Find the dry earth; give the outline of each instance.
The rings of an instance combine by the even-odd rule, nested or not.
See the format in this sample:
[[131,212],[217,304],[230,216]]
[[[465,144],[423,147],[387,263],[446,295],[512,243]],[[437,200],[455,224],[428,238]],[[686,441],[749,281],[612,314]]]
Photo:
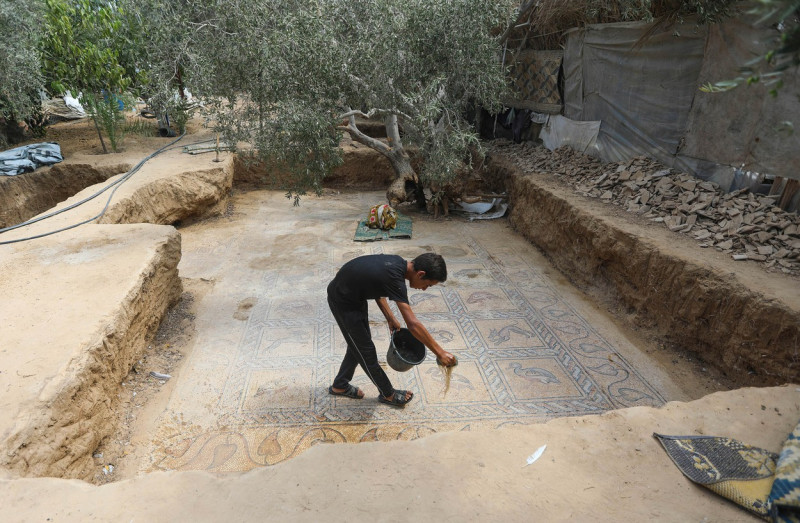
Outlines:
[[[391,521],[438,517],[523,521],[536,515],[548,521],[644,520],[675,521],[748,521],[754,518],[681,477],[651,436],[652,432],[725,435],[777,452],[800,416],[800,397],[795,386],[722,392],[688,404],[672,403],[661,409],[633,408],[602,416],[555,420],[543,425],[489,432],[443,434],[407,443],[318,446],[289,462],[244,474],[219,477],[203,473],[159,473],[97,487],[76,480],[38,479],[0,479],[0,501],[11,521],[100,521],[189,519],[210,520],[349,520],[354,509],[364,518]],[[698,275],[689,268],[688,277],[661,275],[675,286],[642,293],[650,280],[640,286],[626,277],[623,291],[605,282],[616,280],[617,264],[625,265],[628,238],[596,224],[580,232],[588,243],[608,243],[607,253],[617,253],[599,262],[584,255],[577,246],[564,251],[565,243],[539,236],[524,207],[512,210],[511,223],[538,245],[562,272],[630,327],[663,346],[659,358],[667,366],[679,360],[690,363],[679,371],[687,389],[724,390],[745,384],[776,384],[796,381],[796,374],[743,362],[742,353],[755,349],[758,362],[767,365],[752,333],[718,324],[691,326],[680,312],[691,309],[694,317],[710,314],[714,307],[655,306],[671,293],[685,294],[683,304],[711,301],[690,291]],[[745,270],[711,249],[702,249],[638,224],[650,232],[634,234],[655,242],[657,252],[685,249],[699,266],[731,268],[716,287],[744,284],[776,292],[789,306],[781,320],[779,344],[797,350],[797,278],[771,274],[751,261]],[[184,299],[164,317],[161,328],[124,381],[137,388],[141,403],[157,398],[163,383],[141,379],[146,368],[168,372],[180,365],[183,355],[173,348],[192,335],[192,298],[203,294],[204,282],[184,282]],[[92,176],[103,178],[126,169],[154,150],[155,141],[130,134],[120,155],[99,155],[99,145],[86,121],[58,125],[46,139],[59,142],[66,157],[77,155],[92,167]],[[625,212],[608,212],[595,203],[582,206],[581,211],[623,230],[637,220]],[[54,203],[38,200],[29,209],[4,214],[5,225],[33,216]],[[19,208],[26,191],[9,190],[0,184],[0,209]],[[734,355],[714,354],[719,338],[738,334],[744,342]],[[338,184],[352,187],[364,179],[362,171],[340,171]],[[543,460],[523,469],[525,457],[545,442],[549,446]],[[727,304],[729,319],[753,312]],[[554,179],[544,184],[562,185],[563,199],[569,200],[565,183]],[[122,420],[131,413],[121,404],[115,414]],[[563,219],[557,207],[547,207],[552,219]],[[198,218],[176,214],[168,223]],[[582,217],[578,214],[563,231],[575,228]],[[218,214],[231,210],[208,200]],[[110,446],[108,452],[124,453],[124,449]],[[705,375],[709,377],[703,386],[696,383]],[[665,320],[676,315],[680,325]],[[379,170],[380,160],[368,168]],[[781,314],[780,306],[769,311]],[[719,269],[706,269],[716,276]]]

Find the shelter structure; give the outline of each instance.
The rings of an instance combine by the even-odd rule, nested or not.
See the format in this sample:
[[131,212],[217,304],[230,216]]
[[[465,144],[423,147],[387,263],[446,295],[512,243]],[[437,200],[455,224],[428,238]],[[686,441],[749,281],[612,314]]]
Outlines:
[[800,70],[794,68],[783,72],[783,87],[772,97],[766,85],[743,86],[724,93],[703,92],[699,87],[740,76],[739,67],[765,54],[779,33],[774,27],[759,27],[752,17],[739,16],[714,24],[700,24],[697,16],[671,21],[599,23],[553,31],[547,39],[540,33],[558,23],[547,19],[548,26],[538,26],[534,16],[517,27],[506,40],[506,60],[510,68],[516,94],[506,105],[531,114],[534,122],[542,125],[541,136],[548,147],[568,145],[612,163],[644,154],[667,166],[719,184],[724,191],[744,189],[776,196],[776,204],[787,210],[796,210],[800,204],[800,133],[791,130],[800,123]]

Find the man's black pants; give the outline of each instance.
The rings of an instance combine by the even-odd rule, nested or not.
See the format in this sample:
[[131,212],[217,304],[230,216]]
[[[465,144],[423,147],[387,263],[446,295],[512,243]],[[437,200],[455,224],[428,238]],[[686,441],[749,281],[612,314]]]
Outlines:
[[372,340],[369,326],[367,301],[360,309],[356,309],[343,307],[332,300],[329,295],[328,302],[331,311],[347,343],[347,351],[338,373],[333,383],[333,387],[340,389],[346,389],[353,377],[356,368],[359,364],[367,375],[376,386],[382,396],[387,397],[393,393],[394,389],[387,375],[379,365],[375,346]]

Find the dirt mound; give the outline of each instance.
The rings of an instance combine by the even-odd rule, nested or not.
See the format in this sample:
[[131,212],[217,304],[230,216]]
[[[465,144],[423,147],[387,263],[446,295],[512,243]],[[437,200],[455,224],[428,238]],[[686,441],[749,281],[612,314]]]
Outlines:
[[770,274],[762,266],[734,261],[728,255],[698,247],[695,240],[615,207],[581,195],[569,180],[602,177],[609,171],[618,173],[619,164],[602,165],[581,155],[523,146],[494,147],[487,177],[505,186],[513,206],[510,217],[512,224],[544,252],[564,275],[634,328],[644,329],[654,337],[667,342],[680,351],[689,351],[741,384],[760,385],[784,383],[800,378],[800,363],[796,359],[796,350],[800,343],[800,296],[797,292],[797,279],[784,274]]
[[66,163],[43,168],[30,173],[26,173],[15,176],[0,176],[0,228],[16,225],[53,207],[58,203],[72,196],[87,187],[105,181],[111,177],[129,170],[131,165],[121,163],[116,165],[98,166],[87,164],[72,164]]

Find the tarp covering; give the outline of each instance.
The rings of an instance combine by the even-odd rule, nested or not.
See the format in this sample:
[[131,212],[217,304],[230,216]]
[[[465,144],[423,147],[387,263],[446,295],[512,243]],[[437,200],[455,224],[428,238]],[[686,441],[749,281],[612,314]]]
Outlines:
[[701,85],[735,78],[740,75],[738,68],[766,51],[766,46],[758,42],[769,42],[778,35],[774,29],[756,29],[743,19],[732,19],[721,25],[701,26],[689,21],[646,36],[651,25],[643,23],[598,24],[571,30],[568,35],[564,58],[564,115],[575,121],[602,121],[597,140],[597,156],[606,161],[621,161],[639,155],[647,155],[666,165],[718,183],[724,190],[758,182],[737,179],[737,173],[749,176],[759,173],[800,180],[800,132],[786,132],[785,121],[793,122],[795,129],[800,122],[800,70],[791,68],[784,76],[784,86],[773,99],[763,86],[744,86],[729,92],[709,94],[699,91]]
[[577,122],[560,115],[550,115],[540,131],[539,138],[543,140],[543,145],[551,151],[565,145],[582,153],[597,156],[597,139],[601,122],[597,121],[583,121]]
[[697,81],[702,64],[707,30],[692,24],[684,24],[668,31],[655,34],[640,42],[650,25],[636,22],[592,25],[571,31],[568,36],[565,54],[565,116],[578,121],[598,120],[602,122],[597,142],[600,157],[606,161],[622,161],[645,153],[671,166],[681,138],[685,134],[690,108],[698,87]]
[[4,175],[11,176],[33,171],[40,166],[55,164],[64,160],[58,143],[52,142],[27,145],[0,152],[0,175]]
[[[684,147],[680,150],[680,165],[706,179],[713,178],[723,186],[730,184],[732,189],[743,185],[743,181],[733,179],[735,172],[734,167],[748,171],[796,179],[800,179],[800,76],[800,70],[793,68],[783,74],[784,87],[778,90],[778,97],[772,98],[764,85],[743,86],[725,93],[710,93],[697,92],[690,114]],[[778,33],[773,29],[756,29],[741,19],[732,19],[723,24],[710,26],[706,50],[706,56],[699,78],[699,85],[735,78],[740,75],[738,68],[765,53],[768,49],[763,43],[775,38]],[[794,134],[785,130],[784,121],[794,122]]]

